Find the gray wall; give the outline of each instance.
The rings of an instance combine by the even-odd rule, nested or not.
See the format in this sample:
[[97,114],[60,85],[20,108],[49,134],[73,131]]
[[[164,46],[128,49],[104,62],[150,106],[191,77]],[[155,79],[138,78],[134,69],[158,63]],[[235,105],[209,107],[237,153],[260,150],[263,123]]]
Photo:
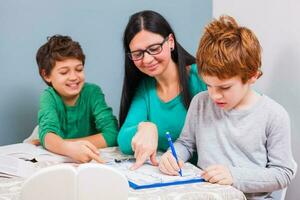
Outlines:
[[[213,0],[213,16],[216,17],[222,14],[228,14],[235,17],[242,24],[251,28],[257,35],[261,43],[263,50],[262,69],[264,74],[260,80],[256,83],[256,89],[268,95],[284,106],[289,113],[291,119],[292,135],[292,144],[294,156],[297,163],[300,164],[300,137],[299,133],[300,127],[300,117],[299,119],[300,108],[299,104],[300,100],[300,39],[299,35],[300,31],[300,25],[299,21],[300,17],[300,4],[299,0],[253,0],[249,1],[231,0]],[[293,200],[299,199],[300,193],[299,187],[300,183],[299,171],[287,191],[286,200]]]
[[108,1],[90,0],[81,1],[77,0],[7,0],[0,2],[0,121],[0,145],[20,142],[30,134],[37,122],[39,95],[46,86],[39,77],[35,60],[36,51],[46,41],[46,37],[55,34],[65,34],[80,42],[87,57],[85,68],[87,81],[99,84],[104,91],[108,104],[112,106],[115,116],[118,113],[123,71],[122,34],[129,17],[132,13],[146,9],[151,9],[159,12],[166,17],[173,27],[179,40],[188,51],[194,54],[198,45],[198,41],[204,26],[212,18],[212,4],[210,0],[112,0]]

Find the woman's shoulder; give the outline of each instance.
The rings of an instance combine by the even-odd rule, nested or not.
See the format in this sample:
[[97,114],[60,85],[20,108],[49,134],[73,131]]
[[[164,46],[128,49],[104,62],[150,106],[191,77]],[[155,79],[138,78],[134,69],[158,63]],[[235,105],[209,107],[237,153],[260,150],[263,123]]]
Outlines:
[[196,63],[187,66],[187,70],[189,75],[189,84],[190,90],[193,96],[202,91],[206,91],[207,89],[206,85],[202,79],[199,75],[198,72],[198,68]]
[[197,64],[196,63],[192,63],[194,64],[188,65],[187,64],[186,69],[188,73],[188,74],[193,75],[198,75],[198,71]]
[[145,92],[147,92],[151,90],[156,87],[156,80],[154,78],[150,77],[146,77],[142,79],[138,84],[137,89],[141,91],[141,90]]

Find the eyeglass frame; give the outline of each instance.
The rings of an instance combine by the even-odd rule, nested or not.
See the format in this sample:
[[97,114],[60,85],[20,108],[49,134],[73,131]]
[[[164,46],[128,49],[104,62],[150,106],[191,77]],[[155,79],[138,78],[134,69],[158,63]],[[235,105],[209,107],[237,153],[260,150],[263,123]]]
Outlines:
[[[129,58],[133,61],[135,61],[142,60],[144,57],[145,52],[146,52],[150,55],[157,55],[161,53],[163,49],[163,47],[162,47],[165,42],[168,41],[169,37],[168,35],[167,37],[165,37],[163,41],[161,43],[153,44],[149,46],[144,50],[138,50],[130,52],[128,52],[126,53]],[[156,45],[159,45],[160,47],[160,51],[156,53],[152,54],[154,53],[149,52],[149,48],[153,47],[154,46]],[[142,54],[141,58],[137,59],[133,59],[131,55],[133,55],[131,54],[135,52],[142,52]]]

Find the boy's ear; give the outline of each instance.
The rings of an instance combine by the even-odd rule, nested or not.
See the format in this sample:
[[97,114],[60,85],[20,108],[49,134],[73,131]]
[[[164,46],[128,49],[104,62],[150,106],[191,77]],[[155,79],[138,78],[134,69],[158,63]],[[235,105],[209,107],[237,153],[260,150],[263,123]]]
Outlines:
[[43,69],[41,70],[41,74],[43,78],[43,79],[49,83],[51,82],[50,78],[46,75],[46,73],[45,69]]
[[258,70],[257,73],[248,80],[248,83],[253,84],[255,83],[257,79],[261,76],[261,71]]

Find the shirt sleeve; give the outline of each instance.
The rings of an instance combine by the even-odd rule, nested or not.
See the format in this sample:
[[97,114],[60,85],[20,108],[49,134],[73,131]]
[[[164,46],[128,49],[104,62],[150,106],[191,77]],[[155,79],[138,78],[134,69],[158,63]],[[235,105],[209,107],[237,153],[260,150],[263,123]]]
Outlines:
[[291,145],[290,122],[288,114],[284,111],[280,113],[272,113],[272,119],[267,129],[267,140],[266,144],[267,154],[267,158],[268,162],[265,168],[260,167],[254,168],[230,167],[231,174],[234,180],[233,186],[246,193],[270,192],[284,188],[288,186],[295,175],[297,169],[297,165],[294,160],[292,154]]
[[55,100],[55,94],[51,93],[49,90],[45,90],[42,94],[40,100],[40,107],[38,113],[39,134],[40,141],[43,146],[45,147],[44,139],[47,133],[52,132],[62,137],[63,133],[61,129],[57,110],[57,106],[58,106]]
[[112,112],[112,110],[106,103],[104,95],[100,87],[97,86],[93,93],[91,101],[92,103],[92,111],[94,118],[95,116],[95,121],[96,129],[101,133],[105,140],[107,144],[107,146],[116,146],[117,144],[117,137],[118,133],[117,128],[117,121],[115,117]]
[[189,160],[192,157],[193,153],[196,149],[196,140],[195,136],[197,117],[197,112],[201,112],[197,109],[197,96],[192,99],[192,100],[186,116],[185,123],[179,138],[176,140],[175,145],[176,150],[179,158],[185,162]]
[[133,154],[133,151],[131,145],[132,138],[134,137],[137,131],[137,127],[139,123],[143,121],[147,121],[147,110],[146,91],[144,83],[142,82],[139,87],[138,87],[136,92],[131,103],[129,110],[124,123],[121,128],[118,137],[118,141],[119,147],[122,152],[126,154]]

